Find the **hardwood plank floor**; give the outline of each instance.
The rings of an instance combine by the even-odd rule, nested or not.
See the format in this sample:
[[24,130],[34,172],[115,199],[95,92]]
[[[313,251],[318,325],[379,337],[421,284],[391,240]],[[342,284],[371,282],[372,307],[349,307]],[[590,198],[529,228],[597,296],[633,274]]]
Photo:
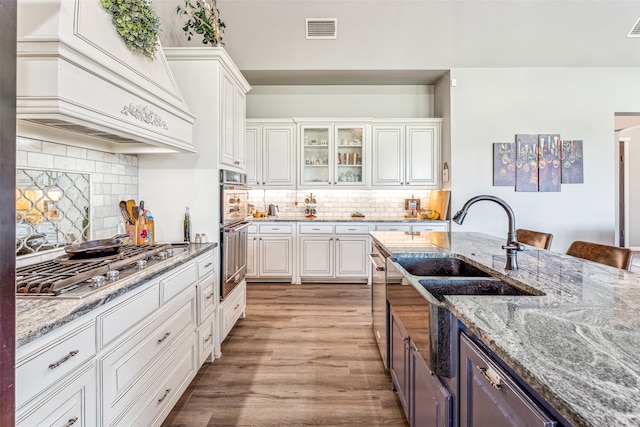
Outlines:
[[204,365],[166,420],[162,427],[235,426],[408,426],[398,399],[392,390],[390,375],[384,370],[371,328],[370,305],[370,289],[367,285],[351,284],[315,284],[293,285],[249,283],[247,289],[247,303],[246,318],[240,320],[222,345],[222,357],[211,364]]

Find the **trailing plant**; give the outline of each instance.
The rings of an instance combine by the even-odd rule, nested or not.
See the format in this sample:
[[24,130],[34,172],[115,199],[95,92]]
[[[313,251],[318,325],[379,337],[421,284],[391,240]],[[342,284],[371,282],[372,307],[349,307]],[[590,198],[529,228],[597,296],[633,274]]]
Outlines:
[[117,31],[129,49],[135,53],[140,54],[151,60],[155,60],[158,43],[158,36],[160,25],[160,21],[152,5],[146,0],[100,0],[100,4],[112,14],[112,21]]
[[185,0],[184,7],[178,6],[176,9],[177,14],[186,16],[189,19],[184,24],[183,29],[189,41],[196,34],[203,36],[202,44],[206,44],[210,43],[214,47],[222,44],[222,36],[225,26],[224,22],[220,19],[219,14],[215,0],[199,0],[195,1]]

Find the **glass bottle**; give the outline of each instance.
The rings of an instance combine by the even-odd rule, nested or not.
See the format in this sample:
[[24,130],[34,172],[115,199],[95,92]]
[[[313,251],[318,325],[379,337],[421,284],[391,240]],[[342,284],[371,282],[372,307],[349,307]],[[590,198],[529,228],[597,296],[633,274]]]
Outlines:
[[186,242],[190,242],[191,240],[191,223],[189,211],[189,209],[187,206],[184,219],[184,241]]

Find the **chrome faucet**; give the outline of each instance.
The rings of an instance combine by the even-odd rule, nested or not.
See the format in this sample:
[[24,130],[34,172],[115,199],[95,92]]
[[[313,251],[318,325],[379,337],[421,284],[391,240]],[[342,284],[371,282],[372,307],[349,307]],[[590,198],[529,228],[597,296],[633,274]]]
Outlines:
[[501,247],[506,250],[506,263],[504,268],[507,270],[518,270],[517,259],[517,252],[525,250],[523,245],[517,241],[515,229],[515,216],[510,206],[503,200],[497,197],[489,195],[479,195],[470,199],[463,205],[462,209],[455,214],[453,218],[453,221],[461,225],[466,217],[469,207],[480,200],[492,201],[503,207],[508,216],[508,231],[506,244]]

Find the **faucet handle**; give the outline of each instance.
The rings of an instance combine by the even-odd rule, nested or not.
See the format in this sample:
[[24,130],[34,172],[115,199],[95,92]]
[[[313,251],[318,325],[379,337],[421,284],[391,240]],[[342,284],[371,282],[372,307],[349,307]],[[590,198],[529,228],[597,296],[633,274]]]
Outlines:
[[525,250],[525,246],[521,243],[519,242],[515,242],[507,245],[504,245],[503,244],[502,249],[509,249],[519,251],[523,251]]

